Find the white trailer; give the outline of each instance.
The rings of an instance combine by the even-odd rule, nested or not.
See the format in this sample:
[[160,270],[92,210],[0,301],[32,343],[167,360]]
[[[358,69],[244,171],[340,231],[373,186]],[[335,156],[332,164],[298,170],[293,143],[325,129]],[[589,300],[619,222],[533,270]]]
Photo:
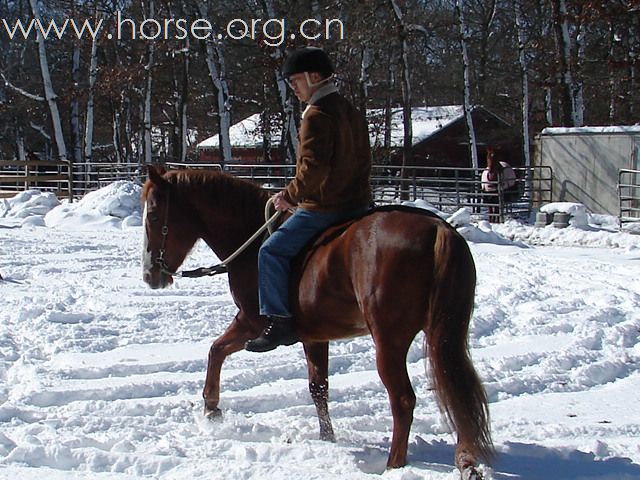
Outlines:
[[[592,212],[620,216],[620,201],[618,187],[620,171],[624,169],[640,170],[640,126],[612,126],[602,127],[545,128],[538,137],[535,162],[539,165],[551,167],[553,172],[553,201],[561,201],[582,203]],[[635,184],[640,179],[634,179]]]

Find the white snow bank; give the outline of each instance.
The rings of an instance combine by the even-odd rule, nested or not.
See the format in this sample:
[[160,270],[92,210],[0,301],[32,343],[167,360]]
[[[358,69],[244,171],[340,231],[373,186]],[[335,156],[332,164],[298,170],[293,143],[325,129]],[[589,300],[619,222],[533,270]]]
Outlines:
[[44,218],[47,227],[75,230],[103,228],[123,228],[142,225],[140,200],[141,186],[131,181],[117,181],[103,188],[89,193],[79,201],[74,203],[65,203],[51,210]]
[[640,228],[634,232],[633,225],[629,226],[623,231],[618,231],[618,221],[616,216],[588,213],[584,204],[567,202],[557,202],[544,205],[540,211],[550,214],[559,212],[571,214],[568,228],[559,228],[549,225],[544,228],[538,228],[513,219],[501,224],[492,224],[485,220],[473,221],[470,209],[463,208],[450,215],[439,210],[424,200],[403,203],[406,205],[425,209],[437,214],[459,230],[467,241],[474,243],[485,243],[526,247],[530,245],[540,246],[545,245],[597,247],[608,248],[620,248],[629,251],[640,249],[640,236],[633,233],[640,233]]
[[537,228],[512,219],[502,224],[493,225],[494,231],[510,241],[523,242],[529,245],[546,246],[554,245],[561,246],[576,246],[624,249],[630,251],[640,249],[640,236],[625,231],[621,232],[612,231],[610,228],[602,227],[592,224],[581,227],[571,225],[565,228],[556,228],[551,225],[544,228]]
[[483,220],[476,223],[472,222],[472,212],[467,208],[462,208],[452,214],[448,214],[439,210],[434,206],[422,199],[411,202],[404,202],[403,205],[415,207],[424,209],[436,214],[445,220],[458,230],[467,241],[475,243],[489,243],[499,245],[509,245],[523,247],[527,246],[520,241],[506,238],[501,234],[493,230],[492,224]]
[[14,220],[13,224],[34,225],[44,225],[44,215],[60,204],[55,194],[50,192],[42,192],[35,189],[20,192],[20,193],[9,199],[2,199],[0,202],[0,218]]

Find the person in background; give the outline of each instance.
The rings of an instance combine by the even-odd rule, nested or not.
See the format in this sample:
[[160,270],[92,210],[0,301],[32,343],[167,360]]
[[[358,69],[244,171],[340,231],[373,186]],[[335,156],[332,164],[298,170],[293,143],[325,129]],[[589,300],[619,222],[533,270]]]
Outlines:
[[[517,189],[516,175],[512,167],[506,161],[498,161],[496,158],[496,151],[492,148],[488,148],[486,157],[487,165],[485,169],[482,173],[481,182],[481,189],[488,195],[485,195],[487,203],[491,204],[489,207],[489,220],[492,222],[500,222],[499,209],[499,205],[506,201],[511,202],[515,200],[518,194]],[[499,196],[502,195],[502,200]]]
[[334,68],[328,55],[321,48],[306,47],[290,52],[285,61],[282,72],[297,98],[307,104],[302,116],[299,132],[295,177],[284,189],[273,197],[276,210],[285,211],[297,207],[295,211],[265,242],[260,249],[258,261],[260,314],[267,317],[268,325],[260,336],[245,343],[246,350],[256,352],[270,351],[280,345],[290,345],[298,341],[289,302],[290,263],[309,241],[332,224],[358,216],[368,209],[372,201],[370,182],[371,160],[368,127],[365,116],[340,94],[333,80]]

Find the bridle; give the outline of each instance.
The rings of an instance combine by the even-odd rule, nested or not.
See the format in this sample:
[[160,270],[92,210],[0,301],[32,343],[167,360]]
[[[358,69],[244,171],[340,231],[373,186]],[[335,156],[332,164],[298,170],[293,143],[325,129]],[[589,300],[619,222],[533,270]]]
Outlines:
[[158,255],[153,262],[159,267],[161,273],[171,276],[173,276],[177,273],[170,270],[168,266],[164,257],[166,244],[169,230],[168,224],[169,210],[169,195],[170,189],[167,189],[167,196],[165,212],[164,219],[164,223],[161,229],[162,240],[161,241],[161,246],[158,251]]
[[241,254],[250,245],[267,230],[271,233],[270,227],[280,216],[284,212],[280,211],[276,211],[273,215],[269,216],[269,208],[273,201],[270,197],[265,207],[265,223],[244,243],[239,248],[220,263],[216,265],[208,267],[202,267],[192,270],[174,271],[170,270],[164,257],[166,244],[169,230],[168,222],[169,212],[169,192],[168,190],[164,219],[164,223],[161,229],[162,240],[158,255],[154,260],[161,273],[171,276],[191,277],[192,278],[206,276],[211,276],[228,272],[227,265]]

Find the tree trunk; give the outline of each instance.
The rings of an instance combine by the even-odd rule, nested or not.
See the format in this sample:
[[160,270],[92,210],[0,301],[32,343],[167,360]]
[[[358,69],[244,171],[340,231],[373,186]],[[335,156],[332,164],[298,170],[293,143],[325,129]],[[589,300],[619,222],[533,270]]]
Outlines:
[[561,95],[561,122],[563,126],[580,126],[580,121],[575,100],[576,85],[575,85],[572,71],[571,40],[569,32],[568,15],[565,0],[552,0],[551,4],[552,6],[558,64],[559,66],[558,78]]
[[18,119],[15,117],[15,134],[16,156],[17,160],[22,161],[26,161],[26,151],[24,141],[24,134],[22,126],[18,123]]
[[392,9],[398,26],[399,36],[401,75],[401,84],[403,111],[403,136],[402,159],[401,175],[403,186],[400,196],[401,200],[409,200],[409,192],[404,187],[406,176],[407,175],[406,168],[412,163],[412,118],[411,91],[410,70],[408,54],[409,49],[407,40],[408,30],[405,24],[403,14],[397,0],[390,0]]
[[[298,136],[296,107],[299,105],[294,95],[291,95],[281,71],[279,67],[275,71],[275,77],[280,107],[283,113],[284,119],[284,123],[281,143],[284,149],[285,157],[288,163],[295,163],[297,152],[297,136]],[[262,6],[268,18],[276,18],[272,0],[262,0]],[[284,57],[284,50],[281,48],[274,48],[271,55],[275,65],[281,65]]]
[[[59,160],[64,161],[68,161],[61,119],[57,104],[57,97],[52,84],[51,77],[48,64],[45,40],[40,31],[37,34],[37,39],[39,60],[45,98],[49,108],[56,146]],[[35,19],[42,21],[37,0],[29,0],[32,13]]]
[[475,132],[472,115],[470,75],[469,70],[470,70],[468,50],[469,34],[464,15],[464,6],[461,0],[456,0],[455,5],[456,13],[459,22],[461,47],[463,66],[464,96],[464,111],[468,129],[470,154],[471,156],[471,167],[477,169],[478,167],[478,158]]
[[72,85],[73,97],[71,103],[71,135],[73,150],[73,162],[77,165],[82,164],[82,139],[80,121],[80,110],[79,99],[80,93],[78,90],[80,83],[80,46],[78,41],[73,41],[72,66]]
[[522,7],[522,0],[513,0],[513,8],[518,40],[518,54],[521,77],[521,104],[523,149],[524,161],[526,168],[531,166],[529,143],[529,97],[528,74],[528,66],[526,56],[526,46],[525,23]]
[[[580,126],[584,125],[584,98],[583,77],[584,65],[586,61],[586,48],[587,40],[586,38],[587,32],[582,14],[580,17],[580,21],[578,29],[578,34],[576,39],[577,49],[576,74],[572,92],[575,111],[574,114],[574,119],[576,126]],[[583,8],[580,3],[580,8]]]
[[384,154],[386,163],[391,163],[392,142],[393,116],[392,118],[393,100],[393,93],[395,89],[395,64],[392,59],[392,53],[394,52],[390,50],[388,58],[387,81],[387,89],[385,97],[384,126]]
[[480,40],[480,56],[478,69],[477,82],[478,92],[479,98],[483,98],[486,92],[487,70],[487,66],[489,62],[489,39],[491,35],[497,7],[495,0],[483,0],[483,8],[485,14],[482,19],[482,30]]
[[374,61],[371,49],[367,46],[363,46],[361,53],[359,84],[360,88],[360,107],[363,112],[365,112],[368,103],[370,79],[370,69],[373,65]]
[[179,161],[185,164],[188,146],[187,140],[188,134],[188,116],[187,118],[189,99],[189,88],[190,52],[190,46],[189,37],[187,37],[185,41],[184,59],[182,69],[182,88],[180,98],[180,150]]
[[114,147],[115,163],[122,163],[120,135],[121,124],[119,111],[115,108],[113,108],[112,121],[112,140]]
[[[143,124],[143,149],[144,147],[143,160],[143,164],[151,164],[153,160],[152,143],[152,112],[151,107],[154,59],[155,47],[155,41],[146,42],[147,48],[147,62],[145,66],[146,74],[146,83],[144,91]],[[149,14],[148,18],[154,18],[155,13],[154,0],[149,0]],[[120,123],[118,118],[118,125]]]
[[[226,72],[224,52],[222,46],[215,35],[204,40],[206,51],[206,61],[209,73],[213,86],[217,93],[217,105],[219,121],[219,147],[223,165],[232,160],[232,154],[229,130],[231,126],[231,110],[230,93],[226,78]],[[202,0],[198,0],[197,4],[200,14],[204,18],[209,18],[208,4]]]
[[608,54],[609,58],[608,61],[609,99],[609,109],[608,113],[609,119],[609,125],[615,125],[616,109],[617,85],[614,72],[615,50],[615,28],[613,21],[609,21],[609,33],[608,37],[609,43]]
[[[90,173],[92,168],[91,164],[93,160],[93,144],[94,122],[95,88],[97,77],[97,38],[93,38],[91,48],[88,79],[89,78],[87,103],[86,110],[85,126],[84,145],[84,158],[86,163],[85,168],[85,178],[87,182],[90,177]],[[93,11],[97,19],[97,8]]]

